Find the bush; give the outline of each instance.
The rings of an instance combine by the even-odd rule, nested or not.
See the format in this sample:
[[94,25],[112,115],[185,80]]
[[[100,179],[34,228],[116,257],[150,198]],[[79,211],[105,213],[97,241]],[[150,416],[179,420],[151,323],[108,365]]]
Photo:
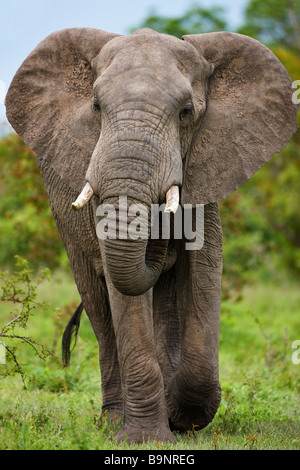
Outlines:
[[0,378],[4,378],[15,373],[20,374],[25,388],[27,388],[27,382],[32,380],[26,373],[20,358],[19,359],[20,348],[29,347],[40,359],[44,360],[49,357],[60,363],[58,359],[51,350],[24,333],[28,326],[28,322],[31,316],[38,312],[42,312],[50,307],[46,303],[37,301],[37,289],[41,282],[49,278],[49,269],[42,270],[36,278],[33,278],[32,271],[29,267],[27,260],[16,255],[16,269],[14,274],[10,274],[6,271],[0,272],[0,278],[2,290],[1,301],[12,307],[9,313],[10,318],[0,330],[0,337],[2,348],[4,347],[7,358],[7,365],[5,369],[1,369]]
[[53,218],[41,176],[34,157],[34,152],[24,144],[23,140],[17,134],[10,134],[0,140],[0,228],[1,238],[0,265],[11,267],[14,262],[14,255],[17,254],[26,258],[36,267],[41,264],[52,268],[65,263],[66,258],[65,251]]

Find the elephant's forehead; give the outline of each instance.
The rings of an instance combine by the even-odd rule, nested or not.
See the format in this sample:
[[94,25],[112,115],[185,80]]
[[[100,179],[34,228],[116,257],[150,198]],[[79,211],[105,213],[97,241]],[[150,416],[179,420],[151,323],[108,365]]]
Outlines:
[[120,36],[108,42],[102,49],[100,53],[94,60],[94,66],[99,74],[114,62],[120,67],[129,67],[133,68],[142,67],[153,68],[154,72],[156,67],[163,68],[171,67],[176,64],[181,63],[182,66],[191,69],[191,63],[201,65],[202,59],[193,46],[173,36],[158,33],[152,30],[146,29],[141,29],[129,36]]

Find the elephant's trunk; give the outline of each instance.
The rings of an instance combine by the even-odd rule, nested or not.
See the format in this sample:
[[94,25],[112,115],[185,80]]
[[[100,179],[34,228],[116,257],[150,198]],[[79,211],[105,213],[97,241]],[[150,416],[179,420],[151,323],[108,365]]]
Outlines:
[[107,239],[104,243],[104,250],[109,277],[118,291],[125,295],[135,296],[144,294],[155,284],[162,270],[165,261],[168,244],[168,240],[111,240]]
[[[148,238],[132,239],[129,234],[126,239],[120,237],[117,239],[106,239],[104,242],[104,251],[107,269],[110,278],[116,289],[125,295],[137,296],[141,295],[153,287],[161,273],[165,263],[168,245],[168,239],[156,239],[154,240],[150,238],[150,226],[148,226]],[[179,190],[178,186],[174,186],[167,192],[166,199],[166,206],[165,210],[168,212],[176,212],[179,202]],[[129,227],[130,219],[126,216],[126,220],[122,220],[122,214],[118,211],[117,219],[118,226]],[[148,219],[151,220],[150,213]]]

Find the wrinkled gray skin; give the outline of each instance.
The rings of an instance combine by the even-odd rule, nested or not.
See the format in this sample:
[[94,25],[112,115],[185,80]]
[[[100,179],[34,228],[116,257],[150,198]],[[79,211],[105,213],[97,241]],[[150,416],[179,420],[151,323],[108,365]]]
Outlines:
[[[123,415],[123,427],[117,438],[140,442],[144,439],[175,440],[171,430],[201,429],[212,420],[220,401],[220,389],[218,373],[218,347],[222,253],[222,234],[217,202],[231,193],[287,144],[296,129],[297,110],[291,99],[291,81],[285,69],[268,49],[248,37],[230,33],[216,33],[186,36],[181,40],[149,30],[140,30],[129,36],[120,36],[89,28],[74,28],[54,33],[40,43],[20,67],[10,87],[6,101],[8,118],[15,129],[34,150],[47,190],[52,211],[66,248],[79,292],[100,346],[103,406],[111,415]],[[100,243],[96,235],[96,208],[101,203],[115,203],[120,195],[127,196],[129,202],[143,203],[149,208],[152,203],[164,203],[166,193],[173,184],[181,185],[181,204],[205,204],[205,242],[200,251],[185,251],[185,240],[156,241],[138,240],[108,240]],[[86,182],[90,182],[95,194],[88,204],[76,213],[69,209]]]

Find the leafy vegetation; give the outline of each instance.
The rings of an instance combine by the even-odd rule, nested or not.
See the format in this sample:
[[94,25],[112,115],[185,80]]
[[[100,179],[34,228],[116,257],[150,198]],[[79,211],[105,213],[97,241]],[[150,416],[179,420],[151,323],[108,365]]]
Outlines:
[[298,0],[266,0],[262,2],[259,0],[251,0],[246,8],[245,15],[244,25],[238,29],[238,32],[257,39],[275,49],[279,44],[285,48],[300,51],[300,4]]
[[14,133],[4,137],[0,141],[0,228],[1,238],[0,265],[10,267],[14,266],[14,254],[27,258],[36,268],[41,264],[50,268],[65,264],[65,252],[53,218],[42,179],[34,157],[34,152],[26,146],[20,137]]
[[49,307],[46,303],[37,301],[37,289],[40,283],[49,278],[49,272],[48,268],[42,270],[36,279],[32,279],[32,271],[29,267],[27,261],[16,255],[16,270],[14,274],[10,274],[6,271],[0,272],[0,279],[2,286],[2,294],[0,300],[6,304],[12,305],[13,309],[10,312],[10,318],[0,330],[0,337],[2,346],[5,350],[6,364],[12,363],[12,368],[8,367],[4,372],[0,371],[0,378],[2,379],[14,374],[20,374],[25,390],[27,387],[27,382],[31,379],[27,375],[18,357],[17,350],[20,345],[30,347],[39,358],[43,360],[50,356],[59,362],[55,355],[43,344],[39,343],[29,336],[24,336],[22,330],[26,330],[31,316],[37,313],[44,314]]
[[[209,9],[196,6],[187,10],[183,16],[175,18],[171,17],[163,17],[159,15],[153,10],[151,14],[147,17],[139,27],[140,28],[150,28],[156,31],[176,36],[181,39],[182,36],[186,34],[195,34],[218,31],[222,31],[226,29],[226,21],[224,17],[224,9],[220,7],[213,7]],[[138,28],[132,28],[132,31],[136,29]]]

